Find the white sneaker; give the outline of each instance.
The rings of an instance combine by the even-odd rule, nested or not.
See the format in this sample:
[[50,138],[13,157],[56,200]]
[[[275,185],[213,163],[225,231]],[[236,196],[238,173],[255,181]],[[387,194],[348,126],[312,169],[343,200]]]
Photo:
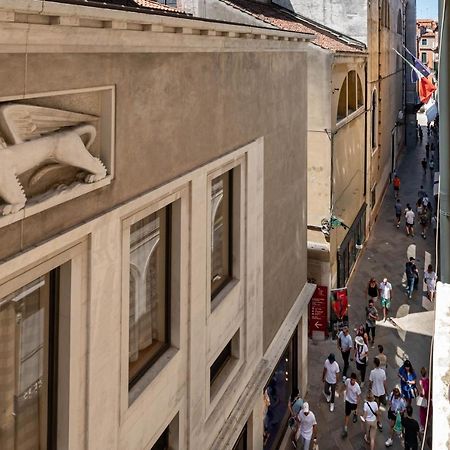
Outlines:
[[330,403],[330,409],[329,407],[331,413],[332,412],[334,411],[334,403]]
[[327,395],[323,390],[323,394],[328,404],[330,402],[331,398],[331,394]]
[[393,440],[390,438],[385,442],[385,446],[388,447],[389,447],[393,445]]

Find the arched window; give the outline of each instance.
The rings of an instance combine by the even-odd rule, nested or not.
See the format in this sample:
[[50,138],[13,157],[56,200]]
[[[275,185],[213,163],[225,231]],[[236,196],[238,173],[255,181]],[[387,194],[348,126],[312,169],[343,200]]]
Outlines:
[[337,111],[337,122],[338,122],[354,112],[364,104],[363,90],[361,81],[355,70],[350,70],[342,84],[340,90]]
[[397,32],[398,34],[402,34],[402,27],[403,29],[402,22],[402,15],[401,10],[398,11],[397,20]]
[[376,89],[375,89],[372,94],[371,117],[372,121],[371,122],[371,139],[372,149],[375,149],[377,146],[377,138],[376,140],[377,132],[377,93]]

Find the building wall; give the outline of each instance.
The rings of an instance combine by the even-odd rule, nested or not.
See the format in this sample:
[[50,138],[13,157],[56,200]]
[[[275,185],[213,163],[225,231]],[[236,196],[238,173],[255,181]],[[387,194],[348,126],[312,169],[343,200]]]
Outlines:
[[[307,324],[304,318],[312,287],[306,286],[306,162],[307,122],[305,118],[306,84],[297,82],[307,76],[306,46],[294,35],[279,33],[298,41],[242,39],[249,29],[236,27],[218,37],[214,25],[200,21],[200,27],[209,26],[212,33],[189,33],[195,21],[147,16],[46,4],[39,17],[56,16],[45,25],[28,25],[27,45],[23,42],[22,23],[9,23],[7,52],[0,56],[5,69],[0,75],[1,100],[44,93],[51,97],[55,92],[113,85],[115,93],[115,173],[109,185],[2,227],[0,281],[23,283],[31,269],[42,273],[50,259],[62,254],[70,264],[70,282],[65,288],[75,311],[68,314],[71,332],[68,362],[60,369],[68,372],[68,399],[59,411],[60,422],[67,424],[61,435],[70,442],[60,448],[149,449],[169,425],[174,449],[221,448],[213,443],[228,420],[237,422],[254,418],[254,448],[261,448],[263,436],[262,413],[262,389],[298,325],[302,365],[305,361]],[[129,393],[128,388],[128,226],[137,218],[169,204],[174,203],[174,304],[171,313],[171,346]],[[232,167],[239,172],[234,207],[240,210],[233,228],[239,236],[233,246],[233,265],[238,275],[212,304],[210,297],[209,199],[211,178]],[[236,358],[223,374],[223,381],[213,394],[209,381],[210,365],[239,328],[239,338],[234,343]],[[243,409],[235,407],[257,377],[259,383]],[[82,245],[75,258],[68,249]],[[300,385],[306,390],[306,373],[302,374]],[[240,430],[232,430],[228,440],[238,437]],[[74,29],[61,29],[61,23],[71,23]],[[97,20],[106,27],[89,27]],[[81,28],[78,18],[88,16]],[[274,90],[280,78],[285,82]]]
[[359,0],[354,0],[343,2],[329,2],[325,0],[277,0],[273,2],[278,4],[315,21],[354,38],[362,42],[367,43],[367,3]]

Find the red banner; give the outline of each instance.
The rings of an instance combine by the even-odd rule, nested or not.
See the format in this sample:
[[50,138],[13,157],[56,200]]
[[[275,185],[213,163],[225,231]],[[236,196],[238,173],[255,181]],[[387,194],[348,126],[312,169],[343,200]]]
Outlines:
[[309,334],[311,335],[313,331],[323,332],[327,335],[328,327],[327,307],[328,305],[328,288],[325,286],[317,286],[315,291],[310,301],[309,306]]

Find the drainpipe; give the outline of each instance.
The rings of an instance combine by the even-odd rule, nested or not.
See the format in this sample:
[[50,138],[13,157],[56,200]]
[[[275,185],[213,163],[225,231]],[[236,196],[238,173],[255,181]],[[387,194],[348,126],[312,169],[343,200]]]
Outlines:
[[450,135],[449,131],[450,123],[450,72],[449,57],[450,47],[449,42],[450,38],[449,21],[448,1],[442,0],[440,38],[439,89],[439,105],[440,123],[439,128],[440,188],[439,234],[440,240],[440,280],[445,283],[450,283],[450,182],[449,174],[450,168],[450,157],[449,153],[450,143]]

